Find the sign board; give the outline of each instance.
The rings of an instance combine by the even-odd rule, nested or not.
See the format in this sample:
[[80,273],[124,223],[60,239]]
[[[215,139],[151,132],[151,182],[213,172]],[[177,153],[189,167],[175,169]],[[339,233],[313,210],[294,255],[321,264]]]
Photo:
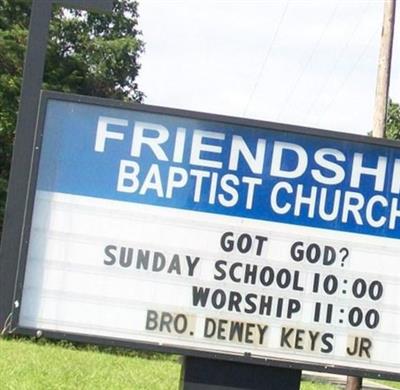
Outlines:
[[398,272],[400,241],[400,148],[393,142],[276,124],[45,92],[42,99],[27,216],[26,253],[22,253],[16,299],[18,303],[14,319],[17,332],[34,334],[39,329],[44,335],[112,344],[132,345],[204,356],[222,356],[245,361],[394,378],[400,378],[400,276]]

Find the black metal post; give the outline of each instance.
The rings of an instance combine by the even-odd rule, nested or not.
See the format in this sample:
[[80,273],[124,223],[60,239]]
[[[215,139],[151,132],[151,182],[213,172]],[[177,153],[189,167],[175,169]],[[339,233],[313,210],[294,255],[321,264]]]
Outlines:
[[0,251],[0,332],[11,315],[14,305],[13,301],[14,289],[20,254],[25,243],[20,241],[21,234],[24,228],[28,187],[29,188],[30,171],[33,152],[34,136],[44,69],[50,19],[52,7],[54,3],[78,8],[102,11],[112,11],[112,0],[33,0],[31,12],[28,43],[25,59],[21,95],[12,160],[8,189],[8,193],[17,194],[14,198],[7,197],[6,207]]
[[180,390],[300,390],[301,370],[265,366],[234,362],[193,357],[185,357],[182,368],[181,377]]

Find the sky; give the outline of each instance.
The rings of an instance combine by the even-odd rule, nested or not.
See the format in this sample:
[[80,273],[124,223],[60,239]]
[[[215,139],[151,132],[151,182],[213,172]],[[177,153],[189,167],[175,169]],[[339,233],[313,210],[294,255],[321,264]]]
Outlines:
[[[139,28],[142,32],[146,50],[141,59],[142,66],[138,80],[139,88],[146,94],[145,103],[155,105],[242,117],[366,135],[372,128],[372,123],[378,59],[383,16],[383,0],[167,0],[139,0]],[[394,101],[400,102],[400,60],[399,39],[395,30],[390,95]],[[400,34],[400,18],[398,9],[396,27]]]

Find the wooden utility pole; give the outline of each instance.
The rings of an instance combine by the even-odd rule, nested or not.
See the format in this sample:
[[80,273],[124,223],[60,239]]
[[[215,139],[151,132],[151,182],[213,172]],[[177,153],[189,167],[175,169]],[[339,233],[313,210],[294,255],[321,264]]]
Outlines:
[[[379,58],[377,78],[373,124],[373,136],[379,138],[385,138],[385,131],[387,111],[389,89],[392,51],[394,31],[396,0],[384,0],[384,9],[383,24],[381,38],[381,44]],[[360,390],[362,387],[362,378],[349,376],[347,378],[346,390]]]
[[394,29],[396,0],[384,0],[384,13],[379,60],[375,100],[375,107],[373,123],[373,137],[384,138],[385,136],[385,129],[390,78],[390,73],[392,52]]

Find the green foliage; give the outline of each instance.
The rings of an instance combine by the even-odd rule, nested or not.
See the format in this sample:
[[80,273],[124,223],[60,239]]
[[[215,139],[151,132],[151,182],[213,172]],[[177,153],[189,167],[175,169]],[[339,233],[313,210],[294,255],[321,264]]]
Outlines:
[[126,0],[115,2],[113,14],[109,15],[88,14],[83,11],[74,10],[67,13],[61,9],[54,15],[50,30],[51,39],[49,44],[44,84],[49,88],[67,92],[71,92],[102,97],[111,97],[120,99],[141,101],[143,96],[134,81],[139,69],[137,55],[143,51],[143,43],[138,39],[137,20],[137,3]]
[[399,140],[400,140],[400,108],[399,104],[395,103],[391,100],[389,103],[387,119],[386,126],[386,137],[390,139]]
[[[132,0],[120,0],[114,2],[113,14],[103,15],[75,10],[55,9],[50,27],[50,36],[47,53],[44,80],[44,88],[53,90],[142,102],[143,94],[139,89],[135,81],[139,68],[138,57],[144,48],[137,26],[137,2]],[[0,0],[0,231],[2,226],[7,185],[21,85],[24,55],[26,46],[30,9],[30,0]]]

